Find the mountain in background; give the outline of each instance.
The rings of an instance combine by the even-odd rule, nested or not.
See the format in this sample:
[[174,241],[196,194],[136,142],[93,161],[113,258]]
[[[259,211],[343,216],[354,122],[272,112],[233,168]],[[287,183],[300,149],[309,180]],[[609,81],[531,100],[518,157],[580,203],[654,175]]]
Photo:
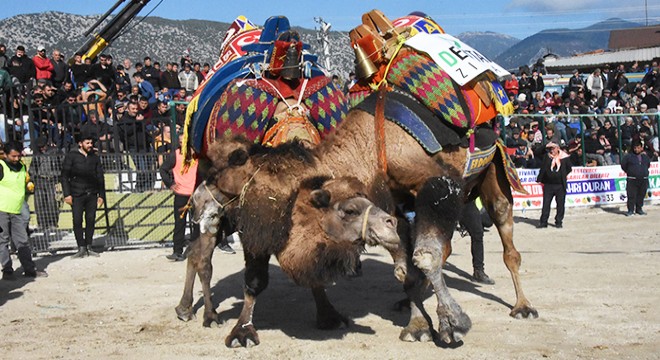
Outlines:
[[617,18],[612,18],[581,29],[557,29],[545,30],[524,39],[494,58],[495,62],[507,69],[516,69],[522,65],[530,65],[534,63],[541,57],[549,53],[564,57],[600,49],[608,49],[610,31],[620,29],[639,27],[640,24],[630,22]]
[[[171,61],[179,62],[184,50],[189,49],[194,61],[213,64],[217,60],[221,41],[229,24],[221,22],[198,20],[173,20],[156,17],[135,18],[123,31],[122,35],[104,52],[112,54],[116,65],[128,57],[135,63],[148,56],[162,64]],[[458,38],[508,69],[514,69],[521,65],[530,64],[549,52],[562,56],[569,56],[578,53],[607,48],[610,30],[637,27],[641,25],[619,19],[611,19],[578,30],[564,29],[545,30],[521,41],[508,35],[491,32],[467,32],[459,34]],[[87,41],[83,34],[100,16],[83,16],[57,12],[46,12],[38,14],[24,14],[0,20],[0,42],[7,45],[8,53],[12,55],[17,45],[25,45],[29,57],[33,56],[38,45],[45,45],[49,54],[53,48],[61,49],[68,58]],[[330,55],[328,72],[346,77],[353,68],[354,53],[350,46],[347,32],[330,31]],[[320,55],[321,64],[325,64],[315,30],[293,27],[300,32],[303,43],[311,44],[312,52]],[[266,19],[250,19],[259,25]]]
[[520,42],[520,39],[504,34],[489,31],[485,32],[464,32],[457,35],[456,37],[475,49],[490,59],[494,59],[499,55],[519,42]]

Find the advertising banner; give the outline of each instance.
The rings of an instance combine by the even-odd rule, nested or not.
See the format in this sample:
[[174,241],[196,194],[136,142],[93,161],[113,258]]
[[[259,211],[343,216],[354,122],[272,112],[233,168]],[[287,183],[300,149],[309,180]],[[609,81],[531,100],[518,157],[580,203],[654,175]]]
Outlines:
[[[574,167],[567,179],[568,183],[566,202],[566,207],[572,207],[617,204],[625,204],[627,199],[626,192],[626,175],[618,164],[611,166],[587,167]],[[523,187],[528,191],[529,195],[525,195],[514,192],[514,210],[535,209],[541,209],[543,196],[543,185],[536,182],[539,169],[517,169]],[[660,199],[660,162],[653,162],[650,169],[649,184],[646,200]],[[554,200],[552,206],[555,207]]]

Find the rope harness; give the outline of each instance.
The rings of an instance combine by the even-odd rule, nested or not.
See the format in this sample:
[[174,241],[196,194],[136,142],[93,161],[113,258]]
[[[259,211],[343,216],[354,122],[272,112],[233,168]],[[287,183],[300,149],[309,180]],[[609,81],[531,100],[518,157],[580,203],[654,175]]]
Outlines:
[[368,221],[368,217],[371,209],[372,209],[373,205],[369,205],[366,210],[364,215],[362,223],[361,236],[361,240],[365,242],[366,242],[366,233]]

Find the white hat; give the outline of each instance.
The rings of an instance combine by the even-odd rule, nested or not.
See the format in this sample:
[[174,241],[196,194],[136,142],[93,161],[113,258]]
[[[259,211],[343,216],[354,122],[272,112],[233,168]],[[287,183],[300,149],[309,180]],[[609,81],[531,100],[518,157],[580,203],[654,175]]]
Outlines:
[[522,93],[520,93],[517,98],[519,102],[522,102],[526,100],[526,94]]
[[37,47],[37,51],[44,51],[46,50],[44,46],[42,45],[38,45]]

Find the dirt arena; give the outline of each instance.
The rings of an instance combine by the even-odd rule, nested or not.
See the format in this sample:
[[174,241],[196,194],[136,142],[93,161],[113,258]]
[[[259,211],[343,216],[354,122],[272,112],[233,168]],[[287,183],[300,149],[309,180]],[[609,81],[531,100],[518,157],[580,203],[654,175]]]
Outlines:
[[[363,258],[364,276],[339,282],[328,291],[336,307],[354,322],[348,329],[325,331],[315,329],[313,300],[309,291],[293,285],[272,260],[270,286],[258,299],[254,322],[260,333],[261,345],[250,349],[227,349],[224,341],[240,311],[242,292],[242,255],[215,254],[213,261],[215,273],[211,284],[217,309],[225,323],[218,327],[202,328],[201,285],[195,288],[197,319],[187,323],[177,320],[174,310],[182,293],[185,262],[171,263],[164,257],[172,250],[163,248],[117,250],[104,253],[100,258],[69,259],[70,253],[37,258],[38,265],[47,269],[51,277],[34,280],[0,281],[0,330],[3,334],[0,348],[3,358],[44,359],[181,359],[204,358],[259,359],[531,359],[657,359],[660,348],[659,276],[660,272],[660,205],[646,206],[649,215],[626,218],[616,209],[568,209],[563,229],[534,229],[538,212],[516,213],[515,243],[523,258],[521,276],[525,292],[541,316],[533,320],[516,320],[507,315],[515,299],[512,283],[502,260],[499,238],[493,229],[485,234],[486,271],[497,283],[493,286],[476,285],[468,279],[472,271],[468,237],[454,236],[454,254],[450,258],[446,273],[451,292],[472,319],[473,327],[460,346],[447,348],[434,343],[405,343],[398,340],[399,332],[407,319],[407,312],[394,311],[391,306],[404,295],[392,274],[391,261],[384,251],[372,248]],[[435,297],[429,292],[425,305],[430,314],[434,315]]]

